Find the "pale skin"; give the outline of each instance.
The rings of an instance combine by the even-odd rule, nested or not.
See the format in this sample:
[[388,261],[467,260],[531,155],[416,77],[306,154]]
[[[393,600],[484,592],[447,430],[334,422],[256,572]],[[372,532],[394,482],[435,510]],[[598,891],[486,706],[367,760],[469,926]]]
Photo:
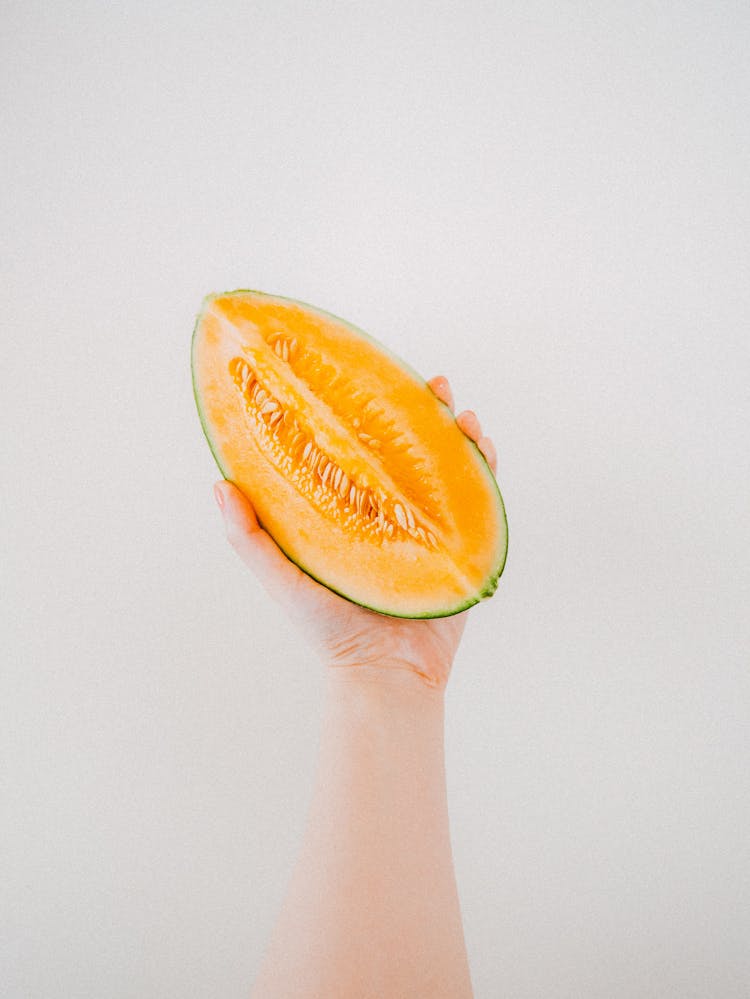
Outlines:
[[[253,999],[463,999],[473,996],[451,852],[444,767],[444,693],[468,613],[426,621],[385,617],[348,602],[315,582],[289,561],[258,523],[251,502],[231,483],[223,481],[214,486],[229,541],[271,595],[283,606],[304,640],[324,663],[325,705],[317,776],[303,843],[274,932],[252,992]],[[456,419],[461,430],[477,443],[491,468],[496,472],[496,450],[472,411],[463,411]],[[447,379],[440,375],[428,383],[435,394],[453,410],[452,392]]]

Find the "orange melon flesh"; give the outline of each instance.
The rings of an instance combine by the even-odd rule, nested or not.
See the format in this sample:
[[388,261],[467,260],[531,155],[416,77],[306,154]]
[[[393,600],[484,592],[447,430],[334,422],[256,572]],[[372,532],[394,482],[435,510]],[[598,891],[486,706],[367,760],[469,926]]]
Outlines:
[[193,337],[193,381],[196,400],[207,439],[223,475],[241,489],[253,503],[259,519],[289,558],[315,579],[350,600],[384,614],[407,617],[438,617],[455,613],[494,593],[505,559],[508,532],[502,500],[494,478],[478,449],[459,429],[450,410],[438,401],[424,381],[379,343],[346,322],[302,303],[257,292],[242,291],[209,296],[204,302]]

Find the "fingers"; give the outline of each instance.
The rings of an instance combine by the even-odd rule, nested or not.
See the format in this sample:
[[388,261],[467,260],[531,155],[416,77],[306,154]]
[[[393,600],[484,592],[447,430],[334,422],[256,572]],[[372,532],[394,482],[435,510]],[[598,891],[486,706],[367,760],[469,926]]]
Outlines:
[[476,442],[479,449],[484,456],[493,474],[497,474],[497,453],[493,441],[489,437],[482,435]]
[[289,561],[270,536],[260,525],[252,505],[240,490],[229,482],[223,481],[214,485],[214,492],[223,516],[227,538],[244,563],[254,572],[271,596],[283,603],[287,602],[304,578],[300,570]]
[[456,422],[461,430],[471,439],[477,442],[482,435],[479,421],[475,413],[469,409],[459,414],[456,418]]
[[445,376],[439,375],[429,380],[427,384],[440,401],[441,401],[453,411],[454,407],[454,401],[452,391],[448,380]]
[[[481,426],[477,417],[473,411],[468,410],[460,413],[456,420],[457,425],[468,437],[476,443],[494,474],[497,472],[497,456],[494,444],[490,438],[482,434]],[[446,376],[438,375],[426,382],[435,395],[453,411],[454,407],[454,399],[450,385]]]
[[481,425],[474,411],[467,410],[460,413],[456,420],[457,425],[468,437],[476,443],[494,475],[497,471],[497,456],[495,447],[491,439],[487,436],[482,434]]

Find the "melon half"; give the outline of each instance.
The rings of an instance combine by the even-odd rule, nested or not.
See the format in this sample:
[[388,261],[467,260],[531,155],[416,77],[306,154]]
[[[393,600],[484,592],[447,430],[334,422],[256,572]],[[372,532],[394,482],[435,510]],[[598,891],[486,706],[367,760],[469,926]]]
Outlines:
[[197,320],[192,342],[192,369],[195,398],[204,432],[222,474],[251,500],[260,521],[290,560],[319,582],[349,600],[383,614],[411,618],[445,617],[461,611],[494,593],[507,556],[507,525],[503,502],[494,476],[478,448],[458,427],[451,412],[412,369],[375,340],[348,323],[321,310],[293,300],[250,290],[208,295]]

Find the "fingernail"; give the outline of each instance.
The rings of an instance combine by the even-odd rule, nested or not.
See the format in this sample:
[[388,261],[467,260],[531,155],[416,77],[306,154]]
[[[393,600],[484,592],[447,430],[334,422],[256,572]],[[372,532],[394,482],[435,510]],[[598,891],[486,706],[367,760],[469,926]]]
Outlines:
[[214,484],[214,494],[219,508],[223,511],[225,500],[225,498],[222,490],[220,484]]

